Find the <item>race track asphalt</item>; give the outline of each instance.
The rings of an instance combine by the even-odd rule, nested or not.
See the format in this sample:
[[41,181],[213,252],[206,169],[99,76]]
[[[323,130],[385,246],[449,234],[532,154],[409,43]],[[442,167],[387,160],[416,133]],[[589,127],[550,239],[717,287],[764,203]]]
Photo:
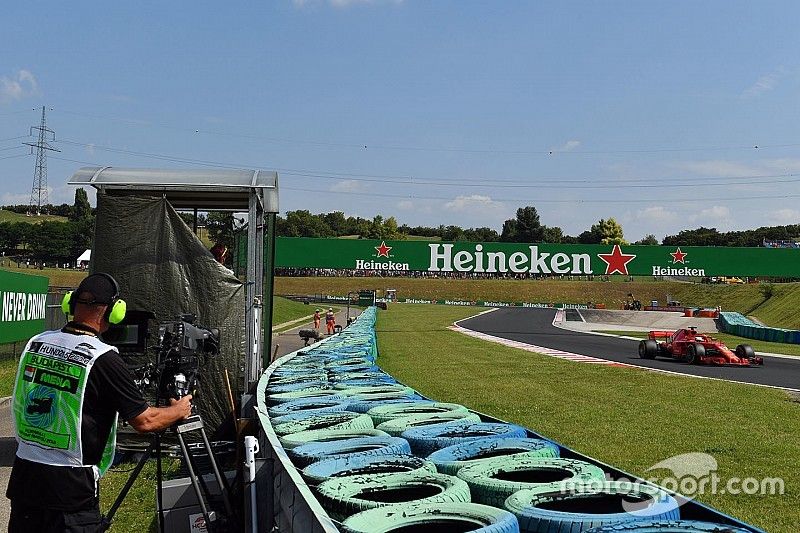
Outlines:
[[746,383],[752,383],[800,390],[800,356],[796,359],[765,357],[764,367],[720,367],[691,365],[671,359],[646,360],[638,357],[638,341],[583,333],[562,329],[552,325],[556,310],[528,308],[502,308],[470,319],[460,321],[458,325],[471,330],[503,338],[567,352],[650,368],[699,376],[717,378]]

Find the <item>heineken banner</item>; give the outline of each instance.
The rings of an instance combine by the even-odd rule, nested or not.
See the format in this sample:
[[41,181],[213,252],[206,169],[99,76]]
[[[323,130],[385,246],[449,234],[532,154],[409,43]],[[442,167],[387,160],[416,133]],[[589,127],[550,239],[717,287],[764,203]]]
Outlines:
[[48,283],[48,277],[17,273],[0,270],[0,344],[25,340],[43,331],[45,327],[45,318]]
[[646,246],[622,245],[577,245],[555,244],[444,242],[298,238],[279,237],[276,244],[276,267],[351,269],[367,271],[421,271],[435,273],[483,273],[549,275],[600,275],[677,276],[704,277],[708,276],[779,277],[800,278],[800,249],[764,248]]

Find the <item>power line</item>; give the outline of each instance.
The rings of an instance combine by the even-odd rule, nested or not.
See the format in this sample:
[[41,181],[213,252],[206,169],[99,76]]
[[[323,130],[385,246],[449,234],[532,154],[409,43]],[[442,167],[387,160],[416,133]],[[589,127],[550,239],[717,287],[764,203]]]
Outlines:
[[315,173],[301,169],[277,168],[260,164],[254,165],[219,162],[137,151],[98,145],[69,140],[60,140],[61,143],[121,154],[173,162],[221,168],[231,168],[238,169],[268,166],[284,174],[292,176],[340,181],[346,179],[350,181],[385,184],[454,187],[526,189],[524,188],[558,189],[651,188],[658,188],[666,185],[693,184],[702,182],[705,186],[752,185],[790,183],[800,182],[797,174],[766,174],[735,176],[690,176],[610,179],[606,178],[585,178],[577,179],[553,177],[542,177],[513,180],[502,180],[486,178],[433,178],[406,176],[369,177],[369,174],[340,173],[335,171]]
[[399,145],[365,142],[353,143],[287,138],[227,132],[177,126],[133,119],[126,119],[69,111],[61,109],[57,112],[89,118],[116,121],[146,127],[153,126],[196,134],[202,134],[244,139],[274,143],[346,148],[365,150],[409,151],[428,152],[518,155],[562,156],[664,153],[728,151],[738,150],[743,151],[798,147],[800,143],[752,144],[744,144],[713,146],[638,148],[618,148],[602,150],[554,149],[513,150],[509,149],[432,146]]

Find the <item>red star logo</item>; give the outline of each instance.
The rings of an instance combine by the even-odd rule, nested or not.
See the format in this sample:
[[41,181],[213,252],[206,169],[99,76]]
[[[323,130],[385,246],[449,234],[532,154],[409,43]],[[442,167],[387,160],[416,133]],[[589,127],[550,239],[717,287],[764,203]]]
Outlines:
[[684,258],[685,260],[685,258],[688,254],[681,251],[682,250],[678,247],[675,252],[670,253],[673,259],[673,264],[679,263],[684,264],[685,264]]
[[619,245],[614,245],[613,251],[609,254],[597,254],[599,258],[608,264],[604,275],[607,275],[617,273],[625,275],[629,275],[628,273],[627,264],[637,256],[633,254],[623,254]]
[[385,241],[382,241],[381,245],[375,247],[376,251],[378,252],[377,257],[384,257],[389,258],[389,251],[393,248],[386,245]]

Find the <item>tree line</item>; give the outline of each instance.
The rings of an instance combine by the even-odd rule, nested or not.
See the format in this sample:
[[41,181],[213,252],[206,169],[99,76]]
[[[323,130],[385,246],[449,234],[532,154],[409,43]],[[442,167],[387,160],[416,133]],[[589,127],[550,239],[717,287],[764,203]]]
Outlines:
[[[514,218],[505,220],[500,231],[487,227],[464,228],[454,225],[427,226],[399,224],[395,218],[378,215],[371,219],[349,216],[340,211],[314,214],[307,210],[296,210],[277,217],[276,232],[277,236],[330,238],[347,236],[368,239],[403,240],[413,236],[447,241],[556,243],[571,244],[627,244],[621,224],[613,218],[601,219],[580,234],[572,236],[564,233],[560,227],[543,225],[535,206],[526,206],[518,209]],[[94,210],[90,205],[85,191],[79,187],[76,191],[74,204],[45,205],[42,212],[66,217],[66,221],[18,222],[0,222],[0,248],[6,256],[24,256],[34,260],[72,263],[85,250],[91,246],[94,223]],[[792,242],[800,236],[800,224],[794,225],[762,227],[750,230],[721,232],[714,228],[700,228],[681,231],[677,234],[665,236],[661,243],[652,234],[631,244],[679,246],[730,246],[753,247],[762,246],[764,242]],[[200,213],[196,221],[191,213],[180,213],[183,220],[191,227],[195,224],[208,229],[209,239],[233,247],[238,232],[244,221],[224,212]],[[18,213],[29,213],[28,205],[11,205],[1,209]]]

